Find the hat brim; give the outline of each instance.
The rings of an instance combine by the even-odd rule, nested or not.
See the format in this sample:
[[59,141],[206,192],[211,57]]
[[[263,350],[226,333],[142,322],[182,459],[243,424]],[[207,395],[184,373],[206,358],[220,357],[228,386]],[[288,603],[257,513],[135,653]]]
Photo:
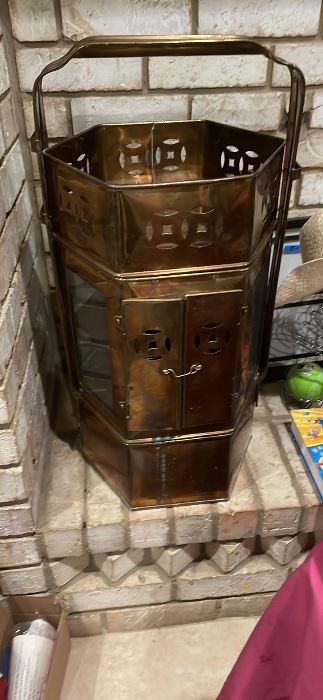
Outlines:
[[304,263],[291,271],[283,281],[277,291],[275,303],[276,308],[295,302],[300,301],[305,298],[318,293],[323,289],[323,258],[320,258]]

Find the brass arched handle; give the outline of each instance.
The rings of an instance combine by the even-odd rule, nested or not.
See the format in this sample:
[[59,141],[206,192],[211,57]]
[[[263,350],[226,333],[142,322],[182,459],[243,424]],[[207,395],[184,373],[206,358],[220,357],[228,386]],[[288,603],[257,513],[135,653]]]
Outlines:
[[195,374],[202,369],[202,365],[200,364],[192,364],[189,371],[185,373],[181,374],[177,374],[172,368],[162,369],[162,373],[166,375],[172,374],[176,379],[183,378],[190,376]]

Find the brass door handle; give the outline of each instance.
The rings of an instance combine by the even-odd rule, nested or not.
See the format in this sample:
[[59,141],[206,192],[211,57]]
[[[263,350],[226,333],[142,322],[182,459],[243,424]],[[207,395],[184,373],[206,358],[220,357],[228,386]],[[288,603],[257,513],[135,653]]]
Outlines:
[[202,369],[202,365],[200,364],[192,364],[189,371],[185,373],[181,374],[177,374],[172,368],[162,369],[162,373],[166,375],[172,374],[176,379],[183,378],[195,374]]

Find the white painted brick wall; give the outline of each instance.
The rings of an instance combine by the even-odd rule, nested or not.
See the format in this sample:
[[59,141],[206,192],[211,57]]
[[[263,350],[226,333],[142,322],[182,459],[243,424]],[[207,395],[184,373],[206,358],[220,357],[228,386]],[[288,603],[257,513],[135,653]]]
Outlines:
[[5,150],[5,145],[3,135],[1,128],[1,124],[0,126],[0,158],[3,158],[4,154],[6,149]]
[[138,122],[147,121],[180,120],[187,119],[188,113],[188,98],[183,95],[170,96],[162,95],[154,96],[148,95],[147,97],[139,96],[76,98],[72,99],[71,104],[73,128],[76,133],[98,123]]
[[31,503],[28,501],[24,503],[5,506],[0,507],[0,537],[13,537],[28,534],[34,532],[35,528],[34,521],[32,516]]
[[[48,558],[55,559],[70,556],[81,556],[83,552],[83,539],[84,499],[84,473],[85,467],[84,462],[78,452],[74,451],[66,444],[56,438],[53,442],[50,457],[51,468],[47,468],[45,476],[46,480],[44,488],[48,495],[48,499],[41,499],[40,528],[43,533],[46,550]],[[68,508],[61,509],[62,493],[68,494]]]
[[25,238],[21,247],[21,252],[19,261],[17,267],[17,271],[19,271],[23,280],[25,293],[27,293],[31,278],[36,258],[39,252],[37,249],[37,240],[34,228],[34,221],[32,219]]
[[157,508],[150,511],[133,511],[129,513],[129,522],[130,544],[132,547],[141,548],[165,546],[169,543],[170,525],[168,515],[168,510],[163,508]]
[[32,214],[32,210],[29,192],[28,185],[29,184],[25,183],[17,199],[15,206],[15,211],[17,219],[18,228],[20,241],[24,239],[29,226]]
[[19,465],[14,467],[4,468],[0,468],[0,504],[17,501],[22,501],[28,497],[28,491],[26,487],[26,478],[23,466]]
[[0,425],[10,423],[13,417],[15,405],[19,388],[18,378],[15,371],[14,363],[10,361],[6,374],[3,381],[0,386]]
[[168,602],[171,598],[171,583],[156,567],[148,566],[133,572],[119,585],[109,585],[101,575],[96,573],[84,574],[73,581],[57,596],[63,607],[72,612],[83,610],[94,610],[108,608],[118,608],[126,606],[147,605]]
[[[68,110],[68,101],[60,96],[58,97],[50,97],[48,96],[44,98],[44,103],[46,118],[47,129],[49,138],[62,137],[69,135]],[[27,94],[23,96],[23,103],[27,137],[30,138],[34,132],[35,128],[32,101],[32,96]]]
[[304,206],[317,205],[323,205],[323,172],[318,171],[316,172],[306,172],[302,175],[301,180],[301,185],[299,203]]
[[10,85],[7,63],[5,57],[3,45],[3,41],[1,41],[0,44],[0,95],[2,95],[5,91],[9,89]]
[[[301,43],[285,44],[281,43],[277,45],[275,51],[278,56],[282,58],[298,65],[303,71],[307,85],[317,85],[323,82],[323,42],[310,42],[306,43]],[[273,86],[290,86],[290,76],[289,71],[286,67],[275,65],[273,73]]]
[[90,13],[88,0],[62,0],[61,5],[63,24],[63,31],[66,37],[76,39],[93,35],[140,34],[144,35],[165,34],[185,34],[191,32],[191,4],[189,0],[130,0],[118,0],[114,3],[108,3],[104,0],[91,0],[91,9]]
[[0,311],[0,381],[3,380],[5,373],[12,351],[15,335],[15,330],[10,306],[11,296],[11,291],[7,297],[7,298]]
[[297,161],[301,167],[315,167],[313,166],[322,167],[323,165],[323,130],[317,130],[311,129],[302,133],[300,139],[297,156]]
[[4,568],[4,569],[16,566],[33,565],[40,563],[41,559],[39,552],[39,546],[36,536],[30,537],[0,539],[0,568]]
[[15,273],[8,297],[10,298],[10,309],[13,321],[14,332],[15,338],[16,336],[21,316],[21,306],[24,300],[25,287],[24,282],[18,265]]
[[12,102],[10,94],[0,103],[0,117],[1,129],[4,145],[6,150],[10,147],[17,135],[18,131],[16,120],[13,109]]
[[[119,552],[126,549],[126,511],[120,500],[112,490],[104,484],[100,476],[94,471],[92,467],[86,466],[86,493],[85,516],[87,525],[86,530],[86,535],[88,548],[91,553]],[[134,537],[140,538],[140,533],[134,528]],[[75,486],[72,492],[75,493]],[[138,545],[131,542],[134,546]]]
[[22,385],[18,397],[15,415],[11,427],[0,430],[0,465],[18,464],[26,447],[28,432],[31,420],[34,396],[35,394],[35,376],[37,367],[35,367],[35,357],[33,353],[30,353]]
[[24,168],[19,140],[17,140],[5,158],[0,168],[0,177],[2,189],[4,195],[6,210],[8,212],[10,211],[19,192],[25,176]]
[[0,181],[0,232],[4,224],[6,217],[6,210],[4,194],[2,189],[1,178]]
[[253,130],[275,130],[279,128],[280,122],[282,117],[283,103],[283,94],[280,92],[258,92],[227,93],[211,95],[198,95],[193,98],[192,113],[192,118],[201,119],[209,119]]
[[[253,428],[251,441],[247,457],[247,463],[254,483],[264,508],[261,529],[261,534],[265,536],[270,534],[279,536],[297,534],[299,530],[301,513],[301,505],[292,479],[283,464],[279,447],[275,439],[275,434],[269,425],[266,427],[255,424]],[[261,469],[261,464],[266,459],[266,470]]]
[[32,336],[32,330],[28,310],[25,306],[22,311],[22,315],[17,334],[15,345],[12,354],[12,361],[19,385],[22,383],[27,361],[29,348]]
[[277,566],[265,555],[252,557],[237,567],[233,572],[224,574],[216,567],[208,561],[203,561],[193,564],[183,573],[178,578],[176,584],[176,600],[193,600],[197,599],[236,596],[248,593],[260,593],[278,590],[288,575],[288,570]]
[[[21,0],[9,0],[9,7],[13,36],[19,41],[54,41],[59,38],[56,23],[53,0],[24,0],[22,3]],[[25,30],[28,26],[28,31]]]
[[67,557],[55,562],[50,562],[49,566],[54,582],[55,586],[63,586],[77,576],[89,565],[89,558],[88,554],[84,554],[79,557]]
[[242,86],[256,86],[265,84],[267,69],[267,60],[260,56],[219,56],[201,56],[197,57],[157,57],[149,59],[149,88],[161,88],[165,89],[178,88],[225,87]]
[[199,32],[230,35],[239,35],[255,37],[307,36],[316,34],[319,28],[320,10],[321,4],[320,0],[267,0],[267,2],[256,0],[199,0]]
[[313,128],[319,128],[323,127],[323,90],[315,90],[313,97],[313,104],[311,113],[310,118],[310,126]]
[[[43,83],[44,89],[57,91],[62,90],[72,91],[87,90],[125,90],[141,88],[141,60],[136,58],[116,58],[104,59],[80,59],[72,60],[68,65],[44,79]],[[44,48],[22,48],[17,51],[17,62],[21,91],[32,91],[34,81],[45,65],[65,54],[68,48],[54,48],[50,49]]]
[[0,236],[0,256],[1,264],[0,287],[0,303],[4,299],[7,294],[14,272],[18,260],[20,240],[16,212],[13,210],[6,221]]
[[49,588],[45,574],[45,569],[43,564],[38,564],[40,565],[21,568],[4,570],[0,571],[0,583],[4,595],[19,595],[45,592]]

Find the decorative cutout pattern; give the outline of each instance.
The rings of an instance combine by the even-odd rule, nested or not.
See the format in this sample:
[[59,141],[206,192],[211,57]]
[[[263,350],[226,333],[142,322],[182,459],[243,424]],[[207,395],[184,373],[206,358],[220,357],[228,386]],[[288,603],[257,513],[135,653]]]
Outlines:
[[[217,354],[223,350],[230,340],[230,331],[221,324],[215,322],[203,325],[201,329],[194,335],[194,346],[202,354]],[[172,349],[172,341],[170,337],[165,337],[160,329],[154,328],[150,328],[143,331],[135,341],[135,350],[137,354],[144,355],[147,360],[160,360]]]
[[262,161],[258,153],[252,150],[245,151],[237,146],[233,145],[226,145],[222,152],[220,159],[221,168],[224,172],[224,176],[234,176],[251,174],[260,167]]
[[118,160],[120,168],[125,171],[128,175],[137,176],[144,174],[150,166],[163,169],[170,172],[178,170],[179,166],[185,162],[187,157],[187,150],[186,146],[182,144],[178,138],[166,138],[158,145],[154,149],[153,155],[141,142],[133,141],[127,144],[119,153]]
[[146,223],[146,236],[149,242],[152,242],[159,250],[171,250],[184,245],[196,248],[201,248],[209,246],[215,243],[221,232],[222,228],[221,220],[216,214],[215,210],[202,206],[198,206],[187,212],[181,212],[171,209],[166,209],[160,210]]
[[223,324],[219,324],[215,322],[206,324],[195,334],[194,343],[195,348],[205,355],[212,354],[216,354],[222,351],[229,342],[230,340],[230,331],[224,328]]
[[119,164],[122,170],[125,170],[126,173],[133,176],[138,176],[143,174],[146,170],[146,166],[148,155],[148,151],[146,151],[144,145],[136,141],[132,141],[125,146],[126,151],[120,151],[119,156]]
[[166,354],[170,352],[172,345],[171,339],[168,336],[164,337],[160,329],[145,329],[135,341],[135,350],[137,354],[144,355],[145,359],[150,360],[161,360]]
[[91,220],[88,217],[91,210],[88,200],[85,196],[73,190],[67,185],[63,184],[59,189],[59,201],[61,214],[62,213],[72,218],[79,227],[82,233],[90,237],[93,233],[93,228]]

